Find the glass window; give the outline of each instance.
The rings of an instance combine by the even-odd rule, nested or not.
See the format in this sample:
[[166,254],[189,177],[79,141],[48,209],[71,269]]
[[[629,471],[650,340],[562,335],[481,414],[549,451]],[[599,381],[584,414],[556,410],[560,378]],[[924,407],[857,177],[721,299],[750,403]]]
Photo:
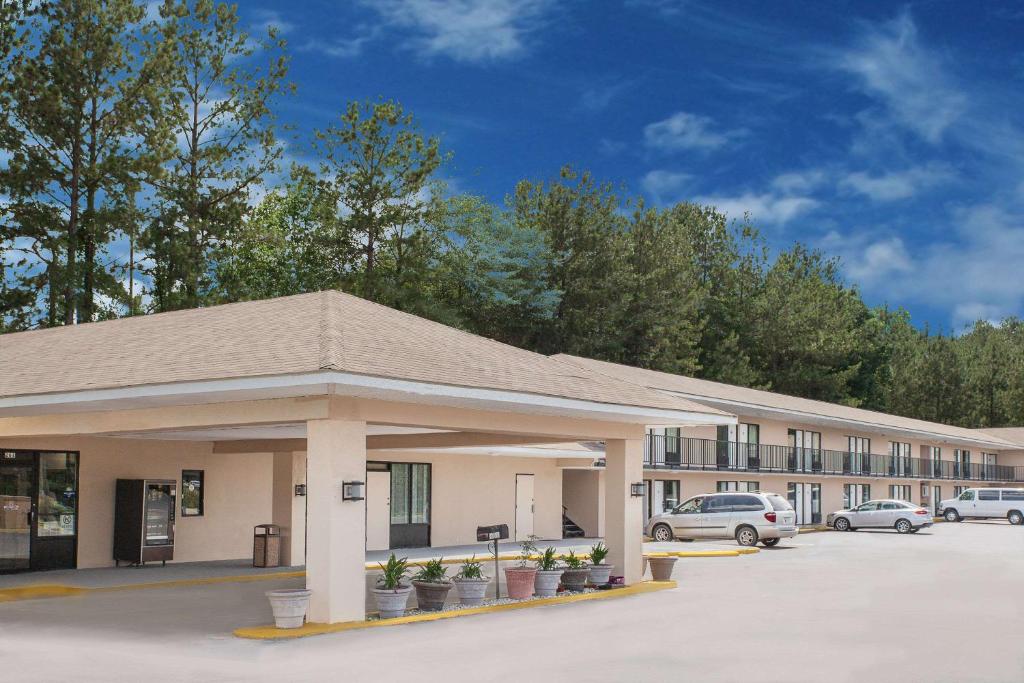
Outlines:
[[663,480],[663,512],[669,511],[676,507],[680,501],[680,484],[679,480]]
[[869,502],[863,504],[859,506],[854,510],[857,512],[863,512],[874,511],[878,509],[879,505],[877,502]]
[[390,503],[392,524],[405,524],[409,522],[409,499],[410,477],[410,465],[403,463],[393,463],[391,467],[391,499]]
[[959,496],[959,500],[966,501],[971,501],[975,499],[974,491],[970,490],[966,490]]
[[181,513],[183,517],[204,515],[204,470],[182,470]]
[[885,510],[894,510],[901,509],[901,505],[897,503],[893,502],[883,502],[880,507],[880,509]]
[[1007,501],[1024,501],[1024,489],[1013,489],[1009,490],[1002,490],[1002,500]]
[[777,494],[769,494],[766,496],[774,511],[789,511],[793,509],[789,502],[784,498]]
[[733,511],[759,511],[764,510],[764,505],[760,499],[755,496],[745,495],[732,496],[732,507]]
[[978,491],[978,500],[992,501],[996,501],[1000,499],[999,491],[994,489],[983,489]]
[[703,496],[698,496],[685,502],[674,511],[675,514],[690,514],[699,513],[702,505],[705,499]]
[[706,506],[706,512],[713,513],[728,512],[732,508],[734,498],[736,497],[721,495],[710,496]]
[[77,526],[77,455],[72,453],[41,453],[39,457],[39,487],[37,535],[41,537],[75,536]]
[[411,524],[424,524],[429,523],[430,476],[430,465],[423,463],[412,464]]

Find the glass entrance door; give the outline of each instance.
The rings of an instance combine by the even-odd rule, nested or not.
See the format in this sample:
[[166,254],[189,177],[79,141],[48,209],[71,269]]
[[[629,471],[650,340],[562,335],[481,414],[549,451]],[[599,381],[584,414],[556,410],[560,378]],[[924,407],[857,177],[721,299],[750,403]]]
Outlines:
[[26,570],[30,568],[31,554],[31,528],[35,514],[33,502],[35,489],[34,474],[35,473],[33,454],[10,451],[0,452],[0,572]]

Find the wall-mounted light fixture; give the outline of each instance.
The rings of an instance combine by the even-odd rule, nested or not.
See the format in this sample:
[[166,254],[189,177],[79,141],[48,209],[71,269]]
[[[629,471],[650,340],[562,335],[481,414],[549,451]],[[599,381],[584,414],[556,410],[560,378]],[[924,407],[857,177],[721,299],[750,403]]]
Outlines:
[[631,497],[643,497],[645,493],[645,486],[643,482],[636,482],[631,484]]
[[365,485],[363,481],[344,481],[342,484],[342,494],[343,500],[350,501],[359,501],[364,500],[364,487]]
[[295,492],[295,496],[306,496],[306,484],[296,484],[294,488]]

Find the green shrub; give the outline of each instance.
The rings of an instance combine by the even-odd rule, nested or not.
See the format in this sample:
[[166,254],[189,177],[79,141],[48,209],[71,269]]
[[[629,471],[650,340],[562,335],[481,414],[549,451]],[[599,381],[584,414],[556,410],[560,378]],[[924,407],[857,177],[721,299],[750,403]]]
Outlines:
[[537,554],[539,550],[535,544],[538,537],[530,534],[527,539],[521,542],[520,565],[521,566],[525,567],[532,558],[532,556]]
[[377,584],[384,589],[389,590],[394,590],[402,587],[402,580],[406,575],[408,571],[408,562],[407,558],[397,559],[393,552],[386,563],[378,563],[383,573],[377,580]]
[[574,551],[570,551],[568,555],[564,559],[565,566],[569,569],[583,569],[586,565],[583,559],[575,555]]
[[545,571],[555,570],[557,567],[556,550],[552,547],[548,547],[541,555],[536,564],[538,570]]
[[442,562],[443,558],[437,558],[428,561],[423,565],[418,573],[413,578],[418,581],[430,583],[448,583],[447,568],[443,566]]
[[593,565],[601,565],[609,553],[609,549],[605,546],[603,542],[598,542],[596,545],[592,546],[590,553],[590,560]]
[[483,579],[482,564],[475,560],[475,555],[469,559],[464,561],[456,577],[460,579]]

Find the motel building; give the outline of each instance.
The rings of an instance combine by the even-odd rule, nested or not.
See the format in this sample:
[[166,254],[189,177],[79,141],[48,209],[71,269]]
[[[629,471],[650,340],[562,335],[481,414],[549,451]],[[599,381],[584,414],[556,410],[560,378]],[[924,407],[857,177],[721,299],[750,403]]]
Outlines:
[[[631,383],[737,415],[737,424],[693,427],[650,427],[644,443],[644,519],[668,511],[692,496],[717,491],[771,491],[787,497],[797,513],[798,525],[823,524],[829,513],[873,499],[890,498],[913,502],[941,514],[940,502],[957,496],[968,487],[1024,486],[1024,428],[981,430],[967,429],[769,392],[560,354],[554,358],[603,375],[613,380]],[[589,535],[601,535],[601,514],[590,491],[602,488],[602,472],[598,469],[563,472],[566,514]]]
[[762,489],[788,495],[802,525],[820,524],[828,512],[872,498],[901,498],[932,507],[967,487],[1024,483],[1024,430],[970,430],[564,355],[548,358],[340,293],[318,293],[4,335],[0,342],[0,573],[90,568],[227,560],[252,557],[254,526],[269,523],[281,527],[282,565],[305,566],[312,622],[330,623],[364,619],[366,551],[475,544],[478,525],[508,524],[512,540],[580,535],[604,538],[611,551],[609,559],[628,584],[641,581],[642,530],[647,519],[698,493]]
[[627,584],[641,581],[644,447],[648,424],[676,429],[735,425],[733,414],[591,371],[572,363],[517,349],[335,291],[3,335],[0,345],[0,572],[251,558],[255,525],[273,522],[282,528],[283,565],[305,565],[312,622],[330,623],[365,619],[365,550],[475,543],[477,525],[508,524],[515,537],[561,538],[563,472],[592,466],[600,458],[602,527],[612,562]]

